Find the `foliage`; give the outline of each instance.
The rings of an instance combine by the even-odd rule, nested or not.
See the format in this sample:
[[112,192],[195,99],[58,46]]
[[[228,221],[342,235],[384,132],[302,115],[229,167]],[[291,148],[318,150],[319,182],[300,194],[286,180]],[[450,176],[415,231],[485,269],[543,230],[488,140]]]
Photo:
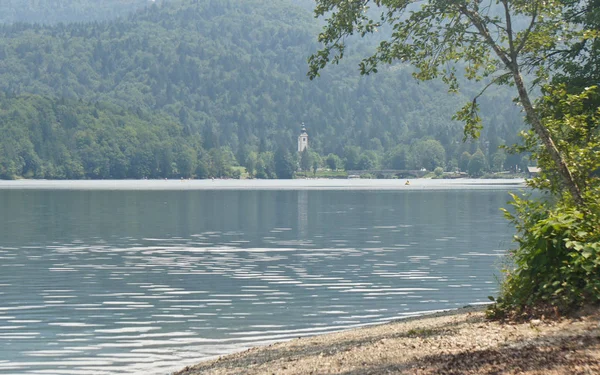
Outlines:
[[468,169],[469,163],[471,159],[471,154],[470,156],[469,152],[466,151],[462,153],[460,157],[459,163],[458,165],[461,171],[468,171]]
[[498,150],[492,155],[491,162],[491,167],[492,171],[496,172],[500,172],[504,170],[504,162],[505,164],[507,158],[505,152],[504,154],[503,150]]
[[[600,148],[600,94],[597,86],[585,87],[581,93],[575,94],[569,94],[565,84],[543,87],[543,95],[538,104],[539,111],[545,114],[543,120],[544,124],[550,132],[557,135],[557,145],[571,169],[575,180],[586,191],[592,191],[598,187],[596,178],[590,173],[600,169],[600,158],[597,153]],[[525,131],[522,135],[524,142],[523,147],[515,147],[512,151],[536,150],[531,159],[536,160],[543,171],[539,179],[531,180],[531,186],[538,189],[547,190],[552,194],[560,196],[565,199],[569,199],[564,187],[561,183],[559,174],[548,152],[543,148],[539,147],[539,142],[535,134]]]
[[276,152],[274,156],[275,171],[277,178],[282,179],[288,179],[292,178],[295,170],[294,163],[290,154],[288,150],[283,147],[279,147]]
[[307,148],[305,149],[304,149],[300,156],[300,170],[305,171],[303,172],[310,171],[313,160],[312,156],[309,152],[308,148]]
[[474,177],[480,177],[486,169],[485,157],[480,148],[470,157],[467,169],[469,176]]
[[[347,52],[346,43],[356,34],[362,37],[378,32],[379,28],[392,27],[391,36],[383,38],[375,52],[370,54],[359,63],[360,74],[376,73],[381,65],[410,63],[417,69],[412,75],[421,80],[429,80],[439,77],[448,85],[451,92],[459,91],[458,70],[462,69],[467,80],[482,81],[483,90],[457,112],[454,118],[465,122],[464,139],[479,137],[482,129],[478,99],[489,86],[497,84],[512,84],[532,130],[546,149],[556,166],[563,183],[578,204],[583,204],[581,190],[549,131],[542,124],[538,111],[533,105],[522,73],[526,72],[535,77],[534,84],[546,80],[551,72],[567,65],[557,63],[561,57],[573,60],[574,46],[596,39],[599,33],[581,25],[595,18],[579,20],[581,14],[597,14],[594,7],[597,0],[580,1],[504,0],[488,3],[466,0],[446,1],[430,0],[421,2],[381,0],[348,1],[344,0],[316,0],[315,16],[326,16],[325,25],[318,38],[323,47],[309,58],[309,78],[314,79],[329,63],[338,64]],[[589,54],[581,53],[583,59]],[[526,21],[518,25],[520,20]]]
[[[0,91],[17,98],[35,95],[46,100],[88,104],[78,107],[77,123],[66,118],[55,123],[58,128],[83,127],[86,117],[93,117],[96,104],[113,114],[126,113],[125,125],[146,123],[149,116],[165,124],[160,147],[142,146],[139,150],[118,153],[105,158],[102,142],[91,142],[85,153],[93,162],[81,164],[77,162],[80,152],[67,146],[66,137],[40,137],[19,121],[13,124],[19,134],[18,148],[4,145],[6,176],[24,177],[30,170],[17,155],[29,152],[27,142],[37,145],[30,154],[30,163],[54,164],[57,157],[43,150],[64,150],[67,155],[64,163],[43,175],[76,178],[133,178],[154,175],[210,177],[230,171],[218,165],[224,160],[245,167],[251,174],[265,178],[275,178],[273,154],[280,144],[293,151],[300,120],[307,123],[311,150],[321,155],[333,154],[344,159],[353,170],[364,152],[363,166],[381,165],[385,154],[398,145],[408,146],[415,141],[435,139],[443,146],[447,159],[456,158],[464,151],[459,144],[461,124],[450,119],[452,111],[476,89],[465,83],[466,96],[447,97],[437,82],[419,86],[411,80],[411,69],[399,67],[376,76],[357,78],[347,73],[352,67],[342,65],[340,70],[323,73],[321,81],[310,84],[305,77],[305,56],[315,49],[314,37],[318,31],[318,24],[304,7],[309,1],[272,0],[179,0],[153,3],[128,16],[104,22],[47,25],[17,23],[0,26]],[[129,4],[140,3],[130,0],[88,1],[41,0],[33,2],[1,2],[13,14],[30,5],[36,14],[50,13],[50,4],[60,4],[52,14],[68,22],[85,8],[101,17],[110,4],[115,5],[115,13],[125,14]],[[502,102],[501,111],[488,119],[498,125],[497,135],[506,143],[512,143],[512,134],[522,127],[520,116],[511,106],[508,91],[498,90],[494,98],[478,100],[482,111],[489,114]],[[209,151],[222,147],[233,153],[233,159]],[[93,129],[109,138],[116,140],[117,134],[105,134],[120,128],[110,126],[104,131]],[[348,57],[356,56],[367,47],[357,42],[356,50],[348,50]],[[35,14],[23,13],[19,20],[37,22]],[[359,152],[349,156],[345,154],[346,145]],[[30,114],[16,110],[26,116],[38,116],[34,109]],[[115,164],[108,169],[103,158]],[[482,143],[489,135],[482,132]],[[117,161],[121,172],[115,173]],[[196,150],[192,157],[188,147]],[[178,129],[175,137],[171,129]]]
[[336,171],[342,166],[342,162],[338,155],[331,153],[327,156],[326,160],[326,164],[332,171]]
[[255,177],[261,179],[268,179],[277,178],[275,171],[274,154],[271,152],[260,153],[260,156],[257,161],[256,166],[256,170]]
[[377,168],[379,164],[377,154],[373,151],[368,151],[361,153],[361,154],[356,165],[356,169],[361,170],[371,170]]
[[344,171],[335,171],[319,170],[315,173],[311,172],[296,172],[294,176],[296,178],[319,178],[340,179],[344,179],[348,178],[348,174]]
[[562,201],[552,202],[524,199],[513,196],[514,213],[505,212],[507,217],[515,224],[519,234],[516,239],[519,247],[510,253],[514,266],[506,272],[500,297],[496,300],[496,304],[490,311],[490,315],[497,318],[507,316],[520,317],[535,313],[535,309],[546,306],[555,307],[561,313],[567,313],[587,303],[600,303],[600,282],[597,276],[600,272],[600,207],[597,200],[589,205],[592,212],[585,214],[572,205],[565,205]]
[[140,178],[160,178],[191,177],[200,157],[204,152],[197,137],[184,137],[183,129],[163,116],[146,113],[142,115],[96,104],[49,99],[33,95],[17,97],[0,97],[0,131],[3,135],[0,139],[0,178],[15,178],[21,176],[32,178],[65,179],[84,178],[125,178],[129,176]]
[[0,23],[12,23],[25,22],[50,24],[74,22],[83,22],[107,20],[125,16],[129,13],[142,8],[150,4],[150,0],[79,0],[75,1],[61,0],[40,0],[34,1],[10,0],[0,1]]
[[407,148],[403,145],[398,145],[387,153],[386,153],[384,162],[384,166],[387,168],[399,170],[403,170],[407,169],[409,164],[408,159],[409,156]]
[[524,145],[514,148],[530,150],[541,169],[541,175],[528,181],[530,186],[544,193],[543,199],[526,199],[513,195],[514,214],[505,210],[505,215],[515,224],[517,231],[516,241],[519,246],[511,253],[514,266],[507,270],[502,292],[495,305],[490,311],[490,315],[495,316],[530,314],[532,307],[543,305],[554,307],[560,312],[568,312],[587,303],[600,303],[600,282],[598,278],[600,271],[600,179],[597,174],[600,167],[600,110],[597,106],[598,91],[596,87],[589,87],[579,94],[568,94],[564,86],[546,87],[539,103],[544,123],[553,134],[560,135],[558,146],[572,169],[575,177],[583,188],[584,206],[577,205],[561,183],[552,160],[531,133],[524,133]]
[[354,170],[358,169],[358,162],[360,155],[361,149],[357,146],[345,146],[343,153],[344,161],[344,165],[346,170]]
[[414,159],[413,169],[417,169],[424,168],[431,171],[438,167],[442,167],[445,165],[446,155],[444,148],[439,141],[430,139],[429,140],[419,141],[412,145],[411,149]]
[[312,167],[313,175],[317,175],[316,174],[319,168],[319,160],[315,159],[314,158]]
[[557,73],[553,78],[553,82],[558,83],[564,83],[568,84],[567,90],[571,93],[578,93],[586,87],[593,83],[596,84],[600,81],[600,65],[598,61],[600,49],[600,0],[590,0],[588,1],[576,1],[570,2],[571,6],[564,18],[574,24],[579,26],[584,36],[579,42],[572,45],[568,50],[561,54],[557,54],[549,55],[548,58],[560,68]]

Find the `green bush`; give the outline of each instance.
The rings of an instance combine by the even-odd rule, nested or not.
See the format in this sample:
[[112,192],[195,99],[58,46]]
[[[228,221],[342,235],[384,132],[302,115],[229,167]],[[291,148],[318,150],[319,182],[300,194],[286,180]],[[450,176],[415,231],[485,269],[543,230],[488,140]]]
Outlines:
[[554,205],[548,201],[524,199],[514,195],[512,204],[516,212],[512,214],[505,210],[505,215],[516,225],[518,248],[509,253],[511,266],[506,269],[501,294],[488,314],[495,318],[528,316],[543,313],[549,309],[557,313],[564,314],[577,309],[586,303],[600,303],[600,226],[598,205],[589,205],[587,213],[560,203]]

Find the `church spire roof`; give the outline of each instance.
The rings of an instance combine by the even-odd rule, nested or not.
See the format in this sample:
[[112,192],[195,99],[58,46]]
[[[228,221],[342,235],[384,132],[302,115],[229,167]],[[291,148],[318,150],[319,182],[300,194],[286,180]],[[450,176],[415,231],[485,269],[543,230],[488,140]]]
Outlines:
[[304,122],[302,122],[301,135],[303,135],[307,134],[306,128]]

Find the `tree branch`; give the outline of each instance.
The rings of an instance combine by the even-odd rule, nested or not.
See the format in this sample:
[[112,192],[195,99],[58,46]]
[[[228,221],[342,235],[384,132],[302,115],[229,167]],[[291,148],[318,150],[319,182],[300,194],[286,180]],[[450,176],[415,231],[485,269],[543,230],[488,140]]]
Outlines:
[[507,72],[498,76],[493,78],[473,99],[473,101],[476,101],[479,97],[483,95],[488,88],[493,85],[498,83],[501,79],[508,77],[512,75],[512,72]]
[[[501,0],[504,7],[505,12],[506,32],[508,39],[509,44],[510,58],[513,64],[517,63],[516,62],[516,52],[514,46],[514,42],[512,24],[512,18],[510,13],[510,9],[507,0]],[[517,69],[516,65],[513,69]]]
[[493,49],[496,54],[502,61],[508,69],[510,69],[512,61],[508,57],[506,52],[497,44],[491,36],[488,29],[483,23],[480,17],[475,13],[469,10],[466,6],[462,5],[463,6],[459,6],[459,11],[468,18],[475,27],[476,27],[480,34],[485,40],[489,46]]

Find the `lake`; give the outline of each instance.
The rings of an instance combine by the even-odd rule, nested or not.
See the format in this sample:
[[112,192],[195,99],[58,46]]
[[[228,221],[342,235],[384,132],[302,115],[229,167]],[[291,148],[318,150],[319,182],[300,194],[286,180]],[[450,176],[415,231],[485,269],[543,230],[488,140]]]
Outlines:
[[508,192],[523,189],[521,180],[411,180],[410,187],[398,180],[184,181],[0,181],[0,374],[165,374],[204,359],[260,344],[379,323],[436,310],[483,303],[498,290],[497,277],[514,230],[498,210],[510,199]]

